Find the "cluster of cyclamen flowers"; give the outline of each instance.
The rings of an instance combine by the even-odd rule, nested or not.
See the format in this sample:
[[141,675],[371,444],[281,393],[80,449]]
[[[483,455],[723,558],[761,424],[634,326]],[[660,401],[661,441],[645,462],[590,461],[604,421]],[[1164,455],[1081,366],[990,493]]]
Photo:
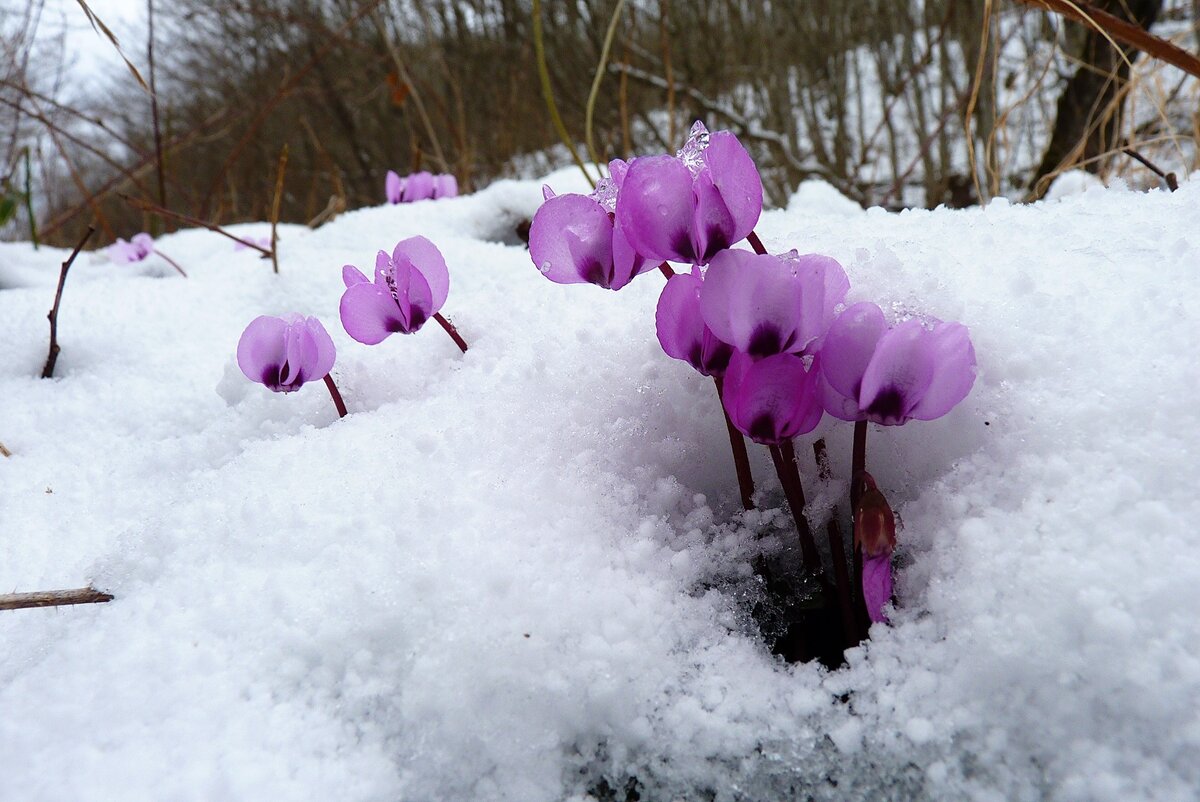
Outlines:
[[[967,396],[975,377],[975,356],[967,331],[961,324],[911,319],[890,324],[880,306],[867,302],[843,306],[851,284],[838,261],[820,254],[766,254],[753,230],[762,212],[762,183],[752,158],[731,132],[708,132],[699,121],[679,153],[610,162],[608,174],[589,195],[556,195],[548,188],[530,229],[530,257],[541,273],[557,283],[590,283],[617,291],[637,276],[658,268],[670,276],[657,305],[657,336],[665,352],[715,380],[728,419],[743,435],[770,447],[799,527],[806,567],[821,569],[802,511],[803,497],[791,457],[791,438],[813,431],[825,413],[857,424],[856,444],[865,443],[866,421],[889,426],[941,417]],[[853,502],[859,594],[872,621],[885,621],[883,608],[890,598],[894,519],[856,451]],[[749,466],[737,457],[739,436],[733,444],[747,507]],[[669,261],[692,266],[689,272],[673,273]],[[748,238],[755,252],[731,247]]]
[[[415,334],[430,318],[438,321],[465,354],[468,347],[451,324],[440,313],[449,293],[449,273],[443,255],[431,241],[418,235],[399,242],[390,254],[381,250],[377,255],[373,282],[352,264],[341,268],[345,288],[339,307],[341,322],[351,338],[366,345],[377,345],[394,333]],[[276,392],[288,393],[300,389],[306,382],[323,379],[342,418],[348,412],[330,374],[336,359],[336,349],[327,331],[317,318],[291,314],[280,317],[260,315],[244,330],[237,348],[237,363],[246,377]]]
[[458,187],[456,176],[449,174],[432,174],[426,171],[418,172],[403,178],[393,171],[388,171],[385,182],[385,193],[387,201],[392,204],[407,203],[424,200],[457,197]]

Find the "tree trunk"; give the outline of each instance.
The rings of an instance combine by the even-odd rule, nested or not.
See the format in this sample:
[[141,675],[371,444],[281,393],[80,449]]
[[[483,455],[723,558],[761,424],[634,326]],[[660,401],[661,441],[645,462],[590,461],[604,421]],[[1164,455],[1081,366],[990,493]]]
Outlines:
[[[1127,46],[1118,51],[1102,33],[1090,28],[1085,35],[1079,56],[1080,66],[1065,87],[1058,103],[1055,125],[1042,161],[1031,181],[1031,193],[1036,199],[1044,194],[1053,176],[1077,162],[1090,172],[1099,172],[1108,160],[1101,155],[1118,147],[1122,111],[1129,74],[1129,66],[1137,57],[1137,51]],[[1094,5],[1149,30],[1162,8],[1162,0],[1105,0]]]

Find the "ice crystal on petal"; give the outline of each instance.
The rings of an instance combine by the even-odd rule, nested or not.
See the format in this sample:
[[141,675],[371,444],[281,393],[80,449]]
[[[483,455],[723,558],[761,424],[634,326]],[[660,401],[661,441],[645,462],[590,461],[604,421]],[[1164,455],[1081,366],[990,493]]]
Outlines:
[[615,181],[610,177],[602,177],[597,183],[590,196],[601,205],[610,214],[615,212],[618,191],[618,187]]
[[676,155],[685,165],[693,177],[699,174],[704,165],[702,158],[703,153],[709,145],[710,137],[709,131],[701,121],[697,120],[691,128],[688,139]]

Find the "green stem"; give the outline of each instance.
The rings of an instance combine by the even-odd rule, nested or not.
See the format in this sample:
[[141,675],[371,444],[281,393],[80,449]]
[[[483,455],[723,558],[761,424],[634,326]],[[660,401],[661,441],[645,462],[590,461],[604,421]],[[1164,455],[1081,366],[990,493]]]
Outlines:
[[595,146],[593,126],[594,110],[605,69],[608,61],[611,46],[623,8],[625,0],[618,0],[605,36],[600,57],[587,101],[585,116],[585,134],[586,144],[591,158],[598,166],[602,161]]
[[541,5],[541,0],[533,0],[532,6],[534,47],[544,101],[560,139],[567,148],[576,164],[590,184],[594,187],[595,183],[585,166],[566,129],[553,97],[553,91],[547,64],[544,44]]
[[24,197],[30,229],[32,243],[35,250],[39,249],[39,241],[36,220],[32,205],[31,172],[29,148],[25,146],[24,151],[24,159],[26,172],[25,181],[25,190]]

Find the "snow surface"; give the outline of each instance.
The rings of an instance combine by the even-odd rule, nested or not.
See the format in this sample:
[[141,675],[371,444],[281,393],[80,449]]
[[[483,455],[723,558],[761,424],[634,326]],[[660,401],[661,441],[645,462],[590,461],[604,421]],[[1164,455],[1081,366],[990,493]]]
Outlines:
[[[1044,204],[951,211],[857,211],[819,185],[804,186],[786,210],[766,213],[758,229],[769,248],[827,252],[842,261],[853,281],[852,297],[966,322],[981,365],[973,394],[946,419],[871,432],[868,464],[903,520],[897,609],[841,671],[786,665],[768,654],[747,612],[760,594],[748,562],[793,538],[762,448],[753,454],[765,510],[742,516],[713,384],[660,353],[652,323],[661,277],[650,273],[619,293],[546,283],[510,232],[541,201],[540,182],[501,182],[471,197],[357,210],[318,230],[282,229],[281,272],[209,231],[181,231],[158,244],[190,272],[186,281],[161,262],[119,267],[93,255],[75,264],[64,295],[57,377],[40,380],[60,251],[0,244],[0,439],[14,454],[0,461],[0,591],[97,586],[116,594],[112,604],[0,613],[0,800],[583,800],[606,789],[638,788],[642,799],[1190,800],[1200,790],[1200,573],[1197,432],[1200,180],[1173,193],[1094,189]],[[342,264],[370,265],[375,250],[417,233],[435,240],[451,265],[450,316],[472,347],[464,356],[436,326],[369,348],[350,341],[336,322]],[[340,421],[320,383],[283,397],[244,380],[232,364],[239,333],[255,315],[290,311],[321,316],[340,350],[335,375],[352,413]],[[823,488],[804,465],[815,521],[844,499],[851,427],[824,422],[838,480]],[[581,186],[566,170],[548,179],[560,192]]]

